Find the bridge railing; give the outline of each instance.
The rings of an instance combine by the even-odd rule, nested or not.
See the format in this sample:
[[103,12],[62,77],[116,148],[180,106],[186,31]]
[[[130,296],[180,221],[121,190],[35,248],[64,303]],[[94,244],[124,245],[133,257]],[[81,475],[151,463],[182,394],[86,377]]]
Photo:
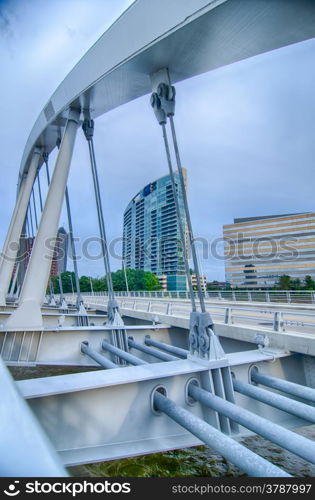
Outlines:
[[[223,324],[239,326],[257,327],[277,332],[286,331],[300,331],[314,333],[315,325],[315,313],[305,311],[301,311],[286,309],[266,309],[263,307],[248,307],[238,304],[234,306],[221,304],[209,304],[208,309],[214,322]],[[143,313],[149,313],[152,320],[156,317],[156,322],[160,321],[159,315],[183,318],[189,318],[191,309],[189,302],[174,299],[168,300],[148,297],[132,296],[130,294],[116,298],[119,305],[122,310],[137,311]],[[88,306],[102,305],[106,305],[106,295],[103,293],[96,295],[88,294],[84,294],[85,301]],[[161,321],[168,321],[165,317]]]
[[[241,302],[264,302],[268,303],[272,302],[281,303],[298,303],[315,304],[315,291],[310,290],[292,291],[288,291],[284,290],[280,291],[276,290],[269,291],[259,290],[219,290],[217,291],[208,291],[204,292],[204,296],[206,299]],[[190,300],[190,293],[186,291],[133,291],[129,292],[121,291],[114,294],[118,297],[136,297],[155,298],[160,299],[164,298],[181,299]],[[101,295],[107,295],[107,292],[89,292],[84,295],[92,295],[96,296]],[[197,291],[195,295],[197,298]]]

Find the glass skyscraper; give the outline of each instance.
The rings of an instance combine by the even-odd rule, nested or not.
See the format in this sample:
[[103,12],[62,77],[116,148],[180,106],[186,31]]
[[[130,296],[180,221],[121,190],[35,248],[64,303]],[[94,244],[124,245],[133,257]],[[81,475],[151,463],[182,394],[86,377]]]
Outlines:
[[[179,201],[180,211],[185,230],[185,250],[181,245],[175,205],[170,176],[167,175],[152,182],[144,187],[129,203],[124,213],[123,234],[123,257],[126,268],[139,269],[152,272],[159,277],[167,275],[168,290],[186,290],[186,282],[183,255],[187,248],[187,233],[186,222],[184,214],[183,199],[178,172],[174,173]],[[184,169],[185,185],[187,181],[186,169]]]

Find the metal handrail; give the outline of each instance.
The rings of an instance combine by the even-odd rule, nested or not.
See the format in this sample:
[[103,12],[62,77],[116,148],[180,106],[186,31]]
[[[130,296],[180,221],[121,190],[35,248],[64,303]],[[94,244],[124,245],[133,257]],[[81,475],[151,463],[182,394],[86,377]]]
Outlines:
[[[268,303],[273,302],[280,302],[289,303],[293,302],[315,304],[315,291],[311,290],[235,290],[210,290],[203,293],[206,300],[207,299],[227,300],[247,302],[255,302],[255,301]],[[190,300],[190,293],[186,291],[128,291],[130,292],[121,291],[114,294],[118,297],[168,298]],[[85,295],[102,296],[107,296],[109,292],[86,292]]]
[[[285,310],[266,310],[265,308],[251,307],[244,307],[239,305],[231,306],[226,306],[219,304],[208,304],[207,305],[209,311],[218,323],[241,325],[264,323],[263,327],[275,331],[285,331],[286,327],[295,325],[301,327],[310,327],[315,328],[315,313]],[[189,317],[190,311],[190,303],[178,300],[167,301],[159,299],[149,300],[142,297],[134,297],[129,295],[126,297],[122,296],[117,299],[121,308],[142,312],[149,312],[152,314],[160,314],[177,317]],[[84,297],[88,304],[105,303],[105,298],[104,294],[97,296],[88,294]]]

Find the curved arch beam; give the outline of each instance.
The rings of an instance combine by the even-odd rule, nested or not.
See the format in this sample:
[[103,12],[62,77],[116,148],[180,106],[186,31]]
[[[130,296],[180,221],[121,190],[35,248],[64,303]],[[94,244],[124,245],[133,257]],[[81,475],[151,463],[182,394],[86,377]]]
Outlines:
[[134,99],[151,92],[150,74],[167,67],[173,83],[252,56],[313,37],[315,22],[315,2],[311,0],[193,0],[189,1],[175,0],[136,0],[100,38],[71,71],[57,89],[40,114],[31,132],[25,147],[20,170],[20,180],[27,171],[34,146],[41,147],[48,153],[55,147],[57,139],[65,125],[69,107],[89,111],[92,119]]

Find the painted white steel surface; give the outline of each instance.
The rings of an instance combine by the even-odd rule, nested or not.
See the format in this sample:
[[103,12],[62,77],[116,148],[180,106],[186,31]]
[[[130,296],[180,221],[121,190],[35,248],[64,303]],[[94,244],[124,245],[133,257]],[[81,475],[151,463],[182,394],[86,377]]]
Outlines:
[[[41,307],[44,300],[46,288],[51,268],[51,261],[53,256],[57,231],[68,177],[78,124],[79,114],[77,111],[71,111],[64,133],[43,211],[24,280],[19,303],[18,309],[14,311],[6,323],[9,328],[39,328],[43,327],[43,320],[41,312]],[[47,246],[50,241],[50,247]]]
[[18,390],[8,371],[0,358],[0,373],[2,392],[1,390],[0,408],[1,418],[0,435],[1,449],[6,451],[0,454],[0,468],[2,477],[32,477],[65,476],[67,475],[52,445]]

